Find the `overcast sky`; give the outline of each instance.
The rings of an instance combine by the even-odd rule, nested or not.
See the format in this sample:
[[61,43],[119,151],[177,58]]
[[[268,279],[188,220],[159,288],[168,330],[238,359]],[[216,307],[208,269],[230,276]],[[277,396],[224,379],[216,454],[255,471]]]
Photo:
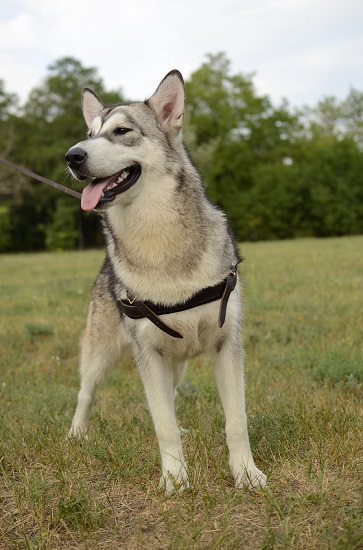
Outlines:
[[97,67],[107,89],[122,89],[126,97],[142,100],[152,94],[162,77],[171,69],[178,68],[186,79],[204,62],[206,53],[225,52],[232,63],[232,73],[255,73],[254,81],[259,94],[268,94],[276,105],[285,96],[293,106],[314,105],[325,96],[334,95],[341,99],[345,98],[352,86],[363,91],[363,0],[128,0],[0,0],[0,78],[5,81],[6,92],[16,92],[23,101],[31,89],[45,77],[49,63],[63,56],[72,56],[80,60],[84,66]]

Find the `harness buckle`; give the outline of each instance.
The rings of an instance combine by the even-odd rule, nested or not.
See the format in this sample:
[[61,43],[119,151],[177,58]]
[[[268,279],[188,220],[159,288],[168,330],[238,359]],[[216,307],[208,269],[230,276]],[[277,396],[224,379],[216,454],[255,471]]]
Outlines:
[[131,299],[128,295],[126,291],[126,297],[129,303],[129,305],[131,305],[132,306],[136,300],[136,298],[135,297]]

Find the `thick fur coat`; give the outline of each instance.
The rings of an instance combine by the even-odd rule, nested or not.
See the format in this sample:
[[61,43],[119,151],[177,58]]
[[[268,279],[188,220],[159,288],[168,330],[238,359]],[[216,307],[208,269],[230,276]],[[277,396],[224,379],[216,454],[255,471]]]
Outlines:
[[95,210],[101,213],[107,246],[106,260],[93,288],[86,329],[82,339],[81,358],[81,388],[69,436],[86,437],[91,410],[97,389],[103,378],[119,361],[129,348],[142,378],[159,445],[162,464],[160,485],[166,494],[188,487],[188,472],[174,409],[175,390],[183,378],[188,359],[205,352],[211,356],[226,418],[226,435],[231,470],[237,487],[265,486],[266,476],[255,466],[249,444],[244,396],[243,355],[241,345],[242,311],[240,286],[236,286],[229,299],[226,320],[222,328],[218,327],[219,300],[184,311],[162,315],[163,321],[183,335],[182,339],[176,339],[165,333],[147,319],[132,319],[123,314],[120,302],[132,296],[139,300],[169,306],[185,302],[202,289],[221,283],[239,261],[238,251],[224,214],[207,200],[201,179],[182,140],[182,128],[185,98],[183,79],[178,71],[172,71],[163,80],[152,97],[144,102],[106,107],[98,96],[89,89],[84,89],[82,98],[83,112],[89,131],[89,139],[78,143],[69,150],[66,156],[71,173],[78,179],[95,178],[83,191],[82,206],[85,210]]

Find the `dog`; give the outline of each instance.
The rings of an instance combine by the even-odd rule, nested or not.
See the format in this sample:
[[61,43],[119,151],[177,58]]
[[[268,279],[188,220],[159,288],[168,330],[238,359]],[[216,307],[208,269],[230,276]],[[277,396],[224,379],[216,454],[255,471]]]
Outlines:
[[86,87],[82,92],[82,112],[88,128],[88,138],[71,147],[66,155],[68,167],[73,177],[80,181],[93,178],[82,194],[81,205],[83,210],[100,212],[106,240],[107,255],[92,291],[86,328],[82,338],[80,368],[81,382],[77,405],[69,434],[73,438],[86,438],[91,411],[97,389],[106,374],[118,363],[125,352],[130,349],[142,380],[160,448],[162,468],[160,484],[166,495],[189,487],[188,472],[174,407],[175,392],[184,377],[188,359],[206,351],[213,360],[215,376],[226,419],[225,429],[231,470],[237,487],[265,487],[266,477],[255,465],[249,443],[244,393],[243,357],[241,341],[242,318],[241,291],[237,281],[240,256],[225,214],[207,199],[201,178],[182,139],[185,93],[184,81],[179,71],[173,70],[165,76],[152,96],[145,101],[107,107],[98,95]]

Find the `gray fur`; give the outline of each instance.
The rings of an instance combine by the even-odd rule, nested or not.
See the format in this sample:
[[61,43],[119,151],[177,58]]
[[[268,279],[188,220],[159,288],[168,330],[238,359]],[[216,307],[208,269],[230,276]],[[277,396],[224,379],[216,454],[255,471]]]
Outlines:
[[[188,487],[188,473],[174,411],[174,392],[183,377],[187,360],[202,352],[210,353],[214,363],[216,378],[226,416],[226,434],[232,472],[237,486],[264,486],[267,478],[255,466],[249,446],[244,398],[243,357],[241,346],[242,307],[240,286],[233,291],[228,305],[226,321],[222,328],[217,328],[219,301],[162,317],[165,322],[185,337],[177,341],[157,328],[147,319],[133,320],[120,314],[118,300],[126,298],[126,292],[140,300],[145,300],[164,305],[171,305],[185,301],[201,289],[220,283],[239,260],[238,251],[224,214],[207,200],[200,176],[192,162],[182,140],[181,129],[184,105],[184,86],[181,74],[173,70],[163,80],[155,93],[147,102],[106,108],[98,97],[89,90],[83,92],[83,112],[92,137],[73,146],[88,154],[80,165],[69,160],[71,172],[77,178],[111,176],[136,163],[141,166],[141,174],[134,186],[119,194],[101,210],[107,246],[107,258],[93,288],[86,329],[82,340],[81,357],[81,386],[76,410],[69,435],[73,437],[85,437],[96,391],[103,378],[117,363],[125,352],[130,348],[143,381],[159,444],[162,462],[161,486],[167,494]],[[130,131],[124,135],[116,136],[112,133],[116,127],[127,127]],[[70,160],[75,149],[71,148],[66,157]]]

